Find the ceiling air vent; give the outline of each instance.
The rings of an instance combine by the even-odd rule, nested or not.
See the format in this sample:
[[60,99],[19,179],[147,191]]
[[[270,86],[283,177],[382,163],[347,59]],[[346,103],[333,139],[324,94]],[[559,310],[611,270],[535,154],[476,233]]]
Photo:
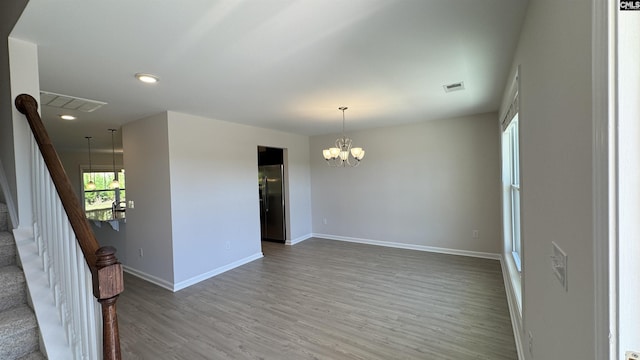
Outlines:
[[41,91],[40,96],[41,105],[51,106],[51,107],[74,110],[85,112],[92,112],[108,103],[98,101],[53,93],[49,92]]
[[464,90],[464,82],[458,82],[456,83],[449,84],[447,85],[443,85],[445,92],[449,92],[461,90]]

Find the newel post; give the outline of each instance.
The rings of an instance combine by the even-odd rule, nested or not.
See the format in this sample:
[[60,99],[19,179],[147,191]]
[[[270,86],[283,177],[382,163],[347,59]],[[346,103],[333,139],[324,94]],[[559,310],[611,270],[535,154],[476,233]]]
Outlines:
[[96,265],[93,285],[94,295],[101,304],[102,309],[103,327],[103,360],[121,360],[121,355],[119,335],[116,308],[116,302],[119,295],[124,289],[122,268],[115,255],[116,249],[108,246],[99,248],[96,252]]

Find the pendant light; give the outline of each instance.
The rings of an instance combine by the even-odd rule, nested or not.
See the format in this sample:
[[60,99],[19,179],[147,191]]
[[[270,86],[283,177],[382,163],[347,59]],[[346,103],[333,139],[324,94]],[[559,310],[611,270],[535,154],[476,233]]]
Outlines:
[[120,188],[120,184],[118,180],[117,179],[117,175],[115,163],[115,152],[114,133],[118,130],[114,129],[107,129],[111,132],[112,148],[112,154],[113,168],[114,178],[109,185],[110,190],[111,189],[115,189]]
[[89,168],[90,177],[89,182],[85,185],[85,189],[88,190],[94,190],[96,189],[96,185],[93,179],[94,174],[93,174],[92,170],[91,151],[91,147],[90,142],[92,137],[90,136],[84,136],[87,140],[88,146]]
[[335,141],[335,147],[331,147],[323,150],[323,156],[329,166],[336,167],[355,167],[359,165],[365,154],[365,150],[360,147],[352,147],[352,139],[346,136],[345,131],[345,117],[344,113],[348,108],[344,106],[337,108],[342,111],[343,118],[342,127],[342,136]]

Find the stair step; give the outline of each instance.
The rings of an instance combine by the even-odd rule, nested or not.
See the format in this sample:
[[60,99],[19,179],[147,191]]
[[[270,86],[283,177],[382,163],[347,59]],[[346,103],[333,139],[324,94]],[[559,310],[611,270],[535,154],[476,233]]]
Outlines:
[[16,266],[13,265],[0,268],[0,311],[6,310],[22,304],[26,303],[26,290],[24,272]]
[[21,357],[18,359],[16,360],[46,360],[46,358],[38,351],[36,351],[25,356]]
[[31,309],[27,305],[23,305],[1,312],[0,313],[0,359],[19,359],[39,350],[39,338],[37,324],[35,316]]
[[0,267],[10,265],[14,265],[16,262],[16,251],[15,242],[12,234],[6,231],[0,231]]

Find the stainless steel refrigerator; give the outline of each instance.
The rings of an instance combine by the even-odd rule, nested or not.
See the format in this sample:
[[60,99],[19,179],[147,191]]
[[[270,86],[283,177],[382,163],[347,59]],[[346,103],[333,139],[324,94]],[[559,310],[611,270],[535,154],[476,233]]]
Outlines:
[[261,234],[262,240],[281,242],[285,242],[285,207],[283,185],[283,165],[264,165],[259,167],[259,177],[258,182],[259,188],[260,210]]

